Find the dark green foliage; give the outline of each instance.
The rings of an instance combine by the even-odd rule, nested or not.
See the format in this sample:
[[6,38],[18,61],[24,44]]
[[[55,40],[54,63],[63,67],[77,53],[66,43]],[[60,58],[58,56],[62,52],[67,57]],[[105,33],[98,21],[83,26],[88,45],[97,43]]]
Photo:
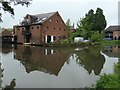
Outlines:
[[115,66],[114,69],[114,73],[116,74],[120,74],[120,62],[118,62],[118,64],[113,65]]
[[104,33],[95,32],[91,34],[91,41],[94,42],[98,42],[102,41],[104,37],[103,34]]
[[88,11],[88,12],[85,16],[85,17],[80,19],[77,24],[78,28],[76,33],[78,33],[83,37],[85,38],[83,39],[90,39],[92,34],[95,32],[97,32],[101,33],[105,28],[107,24],[105,18],[105,16],[103,14],[103,10],[99,8],[98,7],[95,14],[94,11],[92,9]]
[[8,12],[13,15],[14,15],[14,9],[11,7],[9,2],[2,2],[3,10]]
[[90,75],[92,72],[93,70],[95,74],[95,75],[99,75],[102,69],[105,62],[105,60],[104,56],[100,54],[100,49],[101,51],[102,47],[98,45],[91,45],[93,46],[89,46],[87,49],[87,47],[83,47],[83,50],[75,52],[76,56],[77,54],[77,59],[76,60],[77,64],[84,67],[84,69],[86,69]]
[[118,75],[116,74],[111,75],[113,74],[111,74],[107,75],[105,74],[100,77],[100,80],[97,81],[96,88],[118,88],[118,87],[120,83],[118,83]]
[[73,42],[73,38],[74,38],[71,28],[72,24],[71,26],[71,22],[69,18],[66,23],[67,28],[67,32],[68,40],[69,42]]
[[107,46],[120,45],[120,40],[103,40],[101,43],[102,45]]
[[99,80],[98,80],[96,84],[96,88],[119,88],[120,90],[120,77],[119,79],[120,75],[119,76],[120,72],[119,74],[120,70],[119,72],[120,68],[120,64],[118,61],[118,63],[114,65],[114,72],[116,73],[112,74],[110,74],[106,75],[108,74],[101,75]]
[[[14,12],[14,8],[12,7],[12,3],[15,5],[21,4],[22,6],[25,5],[27,6],[31,3],[29,2],[33,0],[6,0],[8,1],[1,0],[0,3],[0,8],[7,12],[8,12],[12,15],[16,14]],[[1,16],[2,18],[2,13],[0,11],[0,23],[2,21]]]
[[94,30],[96,30],[100,32],[104,30],[107,24],[105,18],[105,16],[103,14],[103,10],[101,8],[97,8],[95,15],[95,19]]

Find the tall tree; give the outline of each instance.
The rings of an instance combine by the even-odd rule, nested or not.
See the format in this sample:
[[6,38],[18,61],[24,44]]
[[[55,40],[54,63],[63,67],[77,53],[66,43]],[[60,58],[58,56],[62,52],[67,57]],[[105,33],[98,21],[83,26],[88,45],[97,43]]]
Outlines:
[[71,38],[72,40],[71,35],[72,35],[71,28],[71,22],[69,18],[66,23],[67,29],[67,35],[69,40],[72,41]]
[[104,17],[103,10],[101,8],[97,8],[95,15],[95,27],[94,25],[95,30],[99,31],[100,32],[104,30],[107,24],[106,20],[105,19],[105,15]]
[[[12,4],[16,5],[21,4],[23,7],[24,5],[28,6],[32,0],[0,0],[0,10],[2,9],[6,12],[8,12],[12,15],[16,14],[14,12],[14,7],[13,9]],[[2,21],[1,16],[2,18],[2,13],[0,12],[0,23]]]
[[[78,28],[78,30],[81,30],[79,31],[81,36],[85,39],[89,39],[93,30],[94,30],[94,18],[95,20],[94,15],[94,11],[92,9],[88,11],[88,12],[85,16],[85,17],[80,19],[77,24]],[[78,32],[78,31],[77,30],[77,32]]]
[[88,12],[85,16],[85,17],[79,20],[77,24],[78,28],[78,29],[77,33],[79,30],[79,34],[83,37],[85,38],[83,39],[90,39],[92,34],[95,32],[97,32],[101,33],[101,30],[102,32],[105,28],[107,23],[106,24],[105,16],[103,14],[103,10],[99,8],[97,8],[95,15],[94,12],[92,9],[88,11]]

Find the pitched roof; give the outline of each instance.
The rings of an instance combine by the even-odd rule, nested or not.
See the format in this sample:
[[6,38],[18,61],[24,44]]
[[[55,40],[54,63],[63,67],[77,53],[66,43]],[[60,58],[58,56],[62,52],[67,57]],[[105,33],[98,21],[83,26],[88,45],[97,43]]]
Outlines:
[[4,29],[0,34],[0,36],[12,36],[11,32],[6,29]]
[[31,23],[34,24],[43,23],[44,22],[56,13],[58,12],[49,12],[51,13],[46,13],[33,15],[27,14],[26,17],[27,15],[31,16]]
[[120,31],[120,25],[116,25],[114,26],[110,26],[104,31]]

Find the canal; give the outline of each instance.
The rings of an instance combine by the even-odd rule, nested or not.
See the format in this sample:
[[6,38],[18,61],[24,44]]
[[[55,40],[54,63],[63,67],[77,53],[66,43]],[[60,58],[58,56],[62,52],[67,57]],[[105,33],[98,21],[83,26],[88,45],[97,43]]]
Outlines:
[[[89,88],[96,84],[96,82],[99,78],[101,74],[102,76],[104,73],[109,74],[113,73],[114,64],[118,62],[118,54],[120,51],[120,47],[118,46],[107,46],[103,47],[99,46],[81,47],[74,48],[68,47],[49,47],[31,46],[4,44],[3,44],[1,50],[0,48],[1,62],[1,68],[4,69],[2,73],[3,77],[0,78],[2,82],[0,86],[4,88],[4,87],[8,86],[12,86],[15,88],[84,88],[89,87]],[[13,85],[10,84],[12,83]]]

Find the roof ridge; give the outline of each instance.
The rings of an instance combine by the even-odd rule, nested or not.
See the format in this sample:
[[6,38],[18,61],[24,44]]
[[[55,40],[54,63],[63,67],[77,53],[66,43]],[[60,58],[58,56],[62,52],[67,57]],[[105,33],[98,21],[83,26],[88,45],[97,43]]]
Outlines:
[[37,14],[31,15],[33,14],[29,14],[27,15],[35,16],[43,14],[47,14],[59,12],[57,11],[53,12],[49,12],[47,13],[48,12],[44,13]]

